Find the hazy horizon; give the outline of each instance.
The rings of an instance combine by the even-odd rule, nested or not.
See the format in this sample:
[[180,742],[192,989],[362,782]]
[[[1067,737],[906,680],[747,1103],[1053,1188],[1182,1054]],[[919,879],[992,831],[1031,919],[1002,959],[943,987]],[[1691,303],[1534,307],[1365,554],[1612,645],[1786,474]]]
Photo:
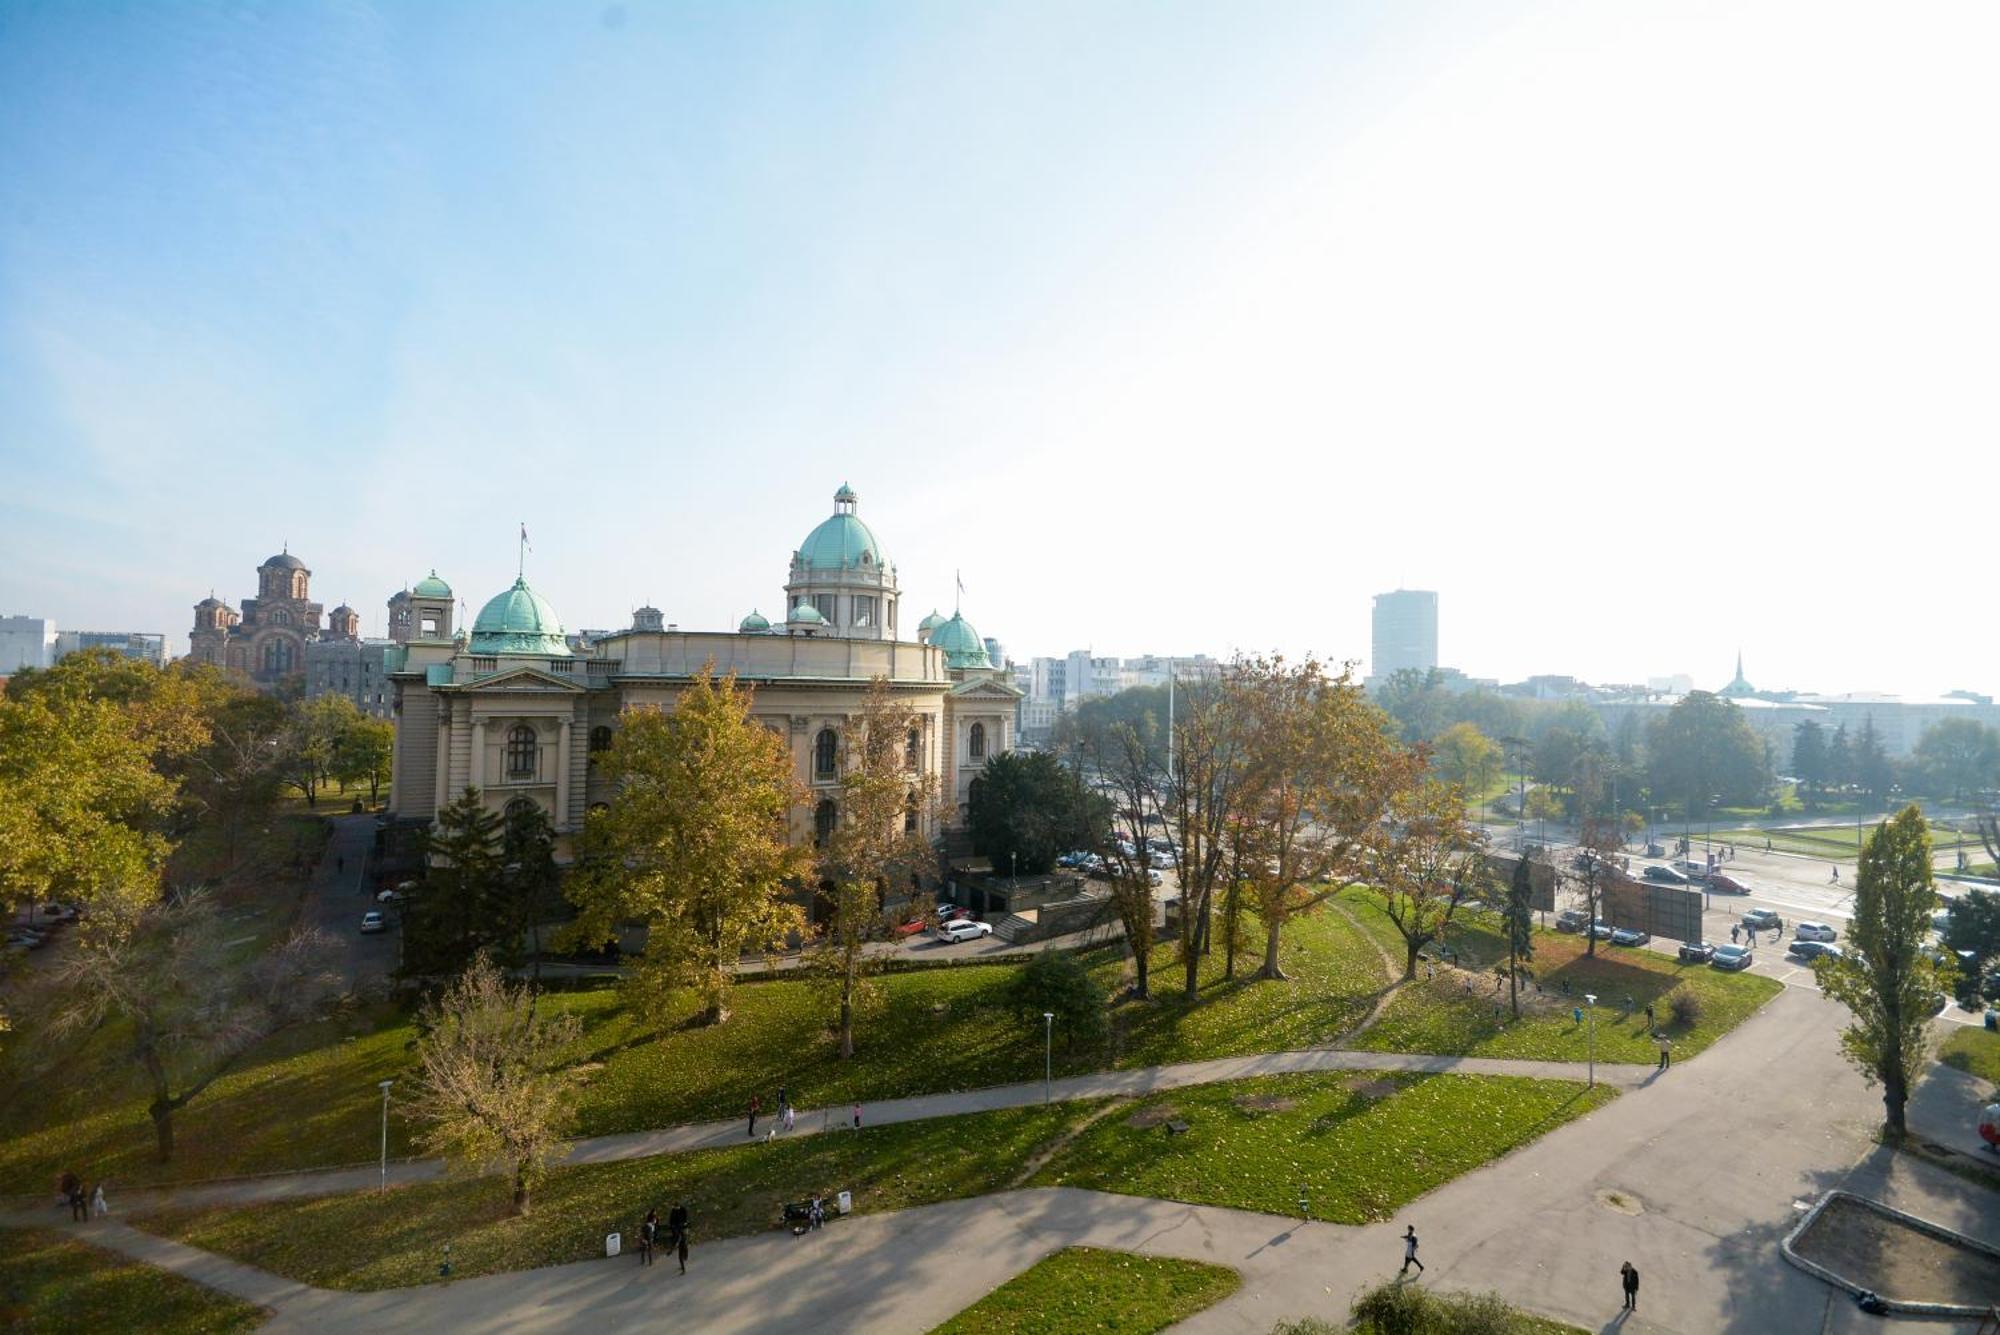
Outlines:
[[847,481],[901,576],[906,633],[964,577],[966,617],[1014,654],[1282,651],[1366,662],[1371,595],[1404,586],[1440,592],[1440,661],[1481,677],[1726,683],[1740,648],[1754,685],[1822,692],[2000,690],[1974,599],[1991,550],[1949,501],[1995,476],[1988,369],[2000,359],[2000,187],[1983,171],[2000,95],[1987,69],[2000,11],[1967,2],[1900,11],[1826,4],[1047,5],[519,8],[346,4],[88,6],[15,0],[0,19],[0,421],[0,610],[79,628],[160,632],[183,654],[196,600],[254,594],[254,566],[285,544],[314,570],[313,597],[352,604],[379,635],[385,597],[436,567],[473,611],[514,579],[518,525],[533,535],[527,575],[571,627],[620,627],[645,602],[690,630],[781,612],[787,558]]

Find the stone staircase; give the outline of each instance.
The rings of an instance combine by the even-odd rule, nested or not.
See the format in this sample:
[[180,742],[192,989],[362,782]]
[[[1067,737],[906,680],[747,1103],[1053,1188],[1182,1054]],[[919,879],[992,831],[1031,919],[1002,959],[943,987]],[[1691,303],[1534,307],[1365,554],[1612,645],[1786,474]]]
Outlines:
[[1039,911],[1031,908],[1012,913],[994,924],[994,936],[1012,943],[1031,937],[1038,927]]

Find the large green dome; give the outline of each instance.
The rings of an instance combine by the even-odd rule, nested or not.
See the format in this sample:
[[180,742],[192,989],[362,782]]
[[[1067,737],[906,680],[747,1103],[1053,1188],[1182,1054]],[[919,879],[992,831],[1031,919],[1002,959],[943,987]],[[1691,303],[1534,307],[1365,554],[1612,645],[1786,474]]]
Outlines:
[[929,643],[946,651],[948,667],[952,669],[990,668],[994,665],[978,632],[956,611],[951,618],[942,622],[931,634]]
[[489,601],[481,610],[474,623],[469,652],[481,655],[569,656],[571,652],[559,618],[550,604],[527,586],[524,578],[517,578],[512,587]]
[[854,512],[859,498],[844,482],[835,495],[836,513],[817,526],[800,545],[797,555],[800,562],[814,570],[837,570],[866,565],[880,568],[884,561],[878,541],[868,526]]

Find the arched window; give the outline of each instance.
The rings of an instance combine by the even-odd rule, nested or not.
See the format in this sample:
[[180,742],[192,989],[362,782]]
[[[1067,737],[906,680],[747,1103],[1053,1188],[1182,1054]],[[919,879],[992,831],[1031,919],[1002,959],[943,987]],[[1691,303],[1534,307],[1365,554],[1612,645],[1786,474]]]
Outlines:
[[913,727],[908,732],[906,737],[905,760],[905,768],[914,772],[921,769],[922,738],[920,729]]
[[814,773],[816,778],[829,779],[838,776],[838,739],[835,731],[828,727],[819,733],[814,747]]
[[837,806],[832,799],[821,800],[815,810],[814,819],[814,836],[816,845],[824,845],[832,835],[837,822]]
[[270,618],[270,624],[278,626],[288,626],[292,623],[289,611],[283,608],[277,608],[272,611]]
[[984,759],[986,752],[986,733],[983,723],[976,722],[971,725],[969,737],[969,755],[974,760]]
[[612,744],[612,731],[610,727],[600,724],[589,731],[588,749],[592,754],[608,750]]
[[505,823],[510,827],[517,827],[536,818],[541,813],[538,804],[528,797],[517,797],[507,803],[504,809]]
[[522,724],[511,728],[507,734],[506,753],[507,773],[511,779],[533,779],[537,771],[537,733],[532,726]]
[[296,662],[294,644],[288,639],[277,639],[269,642],[264,646],[263,657],[264,670],[267,674],[276,675],[287,674],[294,671]]

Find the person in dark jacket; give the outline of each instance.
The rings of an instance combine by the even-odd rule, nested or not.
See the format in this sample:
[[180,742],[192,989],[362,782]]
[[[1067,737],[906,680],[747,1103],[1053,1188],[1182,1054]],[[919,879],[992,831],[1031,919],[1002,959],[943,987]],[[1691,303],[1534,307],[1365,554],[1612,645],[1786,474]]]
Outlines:
[[1623,1308],[1628,1311],[1636,1311],[1636,1297],[1639,1286],[1639,1274],[1633,1264],[1626,1260],[1621,1267],[1621,1274],[1624,1299]]
[[685,1274],[689,1248],[689,1213],[684,1203],[677,1202],[669,1214],[668,1227],[670,1245],[677,1254],[681,1274]]
[[642,1265],[650,1265],[653,1261],[653,1254],[659,1226],[657,1207],[649,1208],[643,1219],[639,1235],[639,1252]]

